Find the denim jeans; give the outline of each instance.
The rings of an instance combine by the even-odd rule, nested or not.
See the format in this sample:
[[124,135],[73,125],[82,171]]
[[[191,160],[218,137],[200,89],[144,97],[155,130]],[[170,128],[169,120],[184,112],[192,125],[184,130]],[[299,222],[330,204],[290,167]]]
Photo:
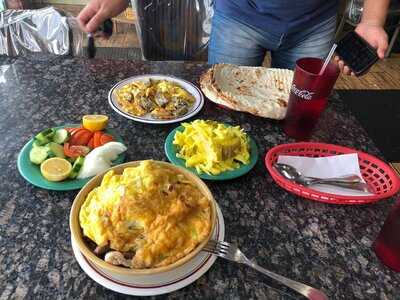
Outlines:
[[221,63],[227,63],[239,65],[254,66],[260,66],[265,58],[266,51],[271,51],[272,67],[281,68],[294,69],[295,63],[299,58],[306,57],[312,57],[325,58],[329,51],[333,43],[336,24],[336,16],[330,18],[321,22],[321,23],[306,29],[292,33],[277,35],[268,31],[268,27],[262,30],[228,17],[217,11],[214,16],[212,22],[212,30],[210,40],[208,56],[208,61],[210,64]]

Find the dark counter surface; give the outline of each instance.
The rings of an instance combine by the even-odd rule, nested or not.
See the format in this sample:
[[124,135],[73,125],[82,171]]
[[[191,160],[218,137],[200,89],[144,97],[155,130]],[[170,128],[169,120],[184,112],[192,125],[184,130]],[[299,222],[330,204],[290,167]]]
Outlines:
[[[82,115],[97,113],[110,115],[110,126],[118,131],[128,146],[126,161],[147,159],[166,160],[163,148],[165,137],[176,125],[162,126],[147,125],[128,120],[115,113],[108,104],[108,91],[115,83],[129,76],[148,73],[172,74],[196,83],[207,65],[193,63],[139,62],[51,58],[47,61],[30,61],[23,59],[0,58],[0,299],[23,298],[30,299],[81,298],[114,299],[123,296],[106,289],[89,278],[80,268],[73,255],[68,222],[70,208],[77,191],[67,192],[48,191],[31,185],[19,175],[16,162],[19,151],[34,134],[42,129],[67,123],[79,122]],[[254,138],[260,149],[259,161],[253,170],[241,178],[224,182],[207,182],[222,210],[226,225],[226,240],[235,243],[250,257],[254,257],[259,264],[272,271],[321,289],[332,299],[398,299],[400,292],[400,274],[391,271],[380,263],[370,247],[380,229],[393,199],[385,200],[372,205],[352,206],[329,205],[303,199],[288,193],[276,186],[263,163],[265,152],[275,145],[294,141],[284,135],[278,122],[220,108],[207,100],[205,106],[196,118],[206,118],[241,126]],[[283,299],[302,298],[288,290],[283,293],[277,291],[281,286],[249,268],[218,259],[211,269],[197,281],[183,289],[167,295],[171,299],[203,298],[246,299]],[[355,148],[382,157],[377,149],[356,120],[346,109],[339,97],[333,97],[312,140],[338,144]]]

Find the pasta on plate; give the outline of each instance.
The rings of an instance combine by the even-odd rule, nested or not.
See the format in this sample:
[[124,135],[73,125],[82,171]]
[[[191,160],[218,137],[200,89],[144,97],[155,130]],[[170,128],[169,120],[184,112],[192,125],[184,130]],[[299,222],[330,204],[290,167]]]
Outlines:
[[206,173],[212,175],[217,175],[223,172],[233,170],[238,168],[243,164],[248,164],[250,161],[250,153],[248,135],[238,126],[228,126],[224,124],[209,120],[196,120],[190,123],[183,123],[183,131],[177,131],[175,135],[173,143],[178,149],[176,156],[185,160],[186,167],[194,167],[198,173]]

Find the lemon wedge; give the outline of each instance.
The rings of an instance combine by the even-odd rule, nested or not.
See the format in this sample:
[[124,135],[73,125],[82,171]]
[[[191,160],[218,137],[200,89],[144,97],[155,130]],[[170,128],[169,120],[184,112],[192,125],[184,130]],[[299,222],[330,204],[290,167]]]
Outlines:
[[65,159],[57,157],[56,157],[45,160],[41,165],[40,168],[41,173],[43,177],[50,181],[61,181],[67,178],[69,175],[72,169],[71,163]]
[[83,127],[93,132],[102,130],[107,126],[108,122],[108,116],[104,115],[85,115],[84,117],[83,115],[82,121]]

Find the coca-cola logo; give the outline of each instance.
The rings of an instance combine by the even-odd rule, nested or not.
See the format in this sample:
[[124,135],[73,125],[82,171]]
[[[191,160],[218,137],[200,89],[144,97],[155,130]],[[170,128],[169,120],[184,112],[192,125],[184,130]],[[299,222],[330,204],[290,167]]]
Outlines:
[[311,100],[314,93],[306,90],[301,90],[297,88],[295,84],[292,84],[292,88],[291,89],[292,93],[299,97],[304,99],[307,100]]

